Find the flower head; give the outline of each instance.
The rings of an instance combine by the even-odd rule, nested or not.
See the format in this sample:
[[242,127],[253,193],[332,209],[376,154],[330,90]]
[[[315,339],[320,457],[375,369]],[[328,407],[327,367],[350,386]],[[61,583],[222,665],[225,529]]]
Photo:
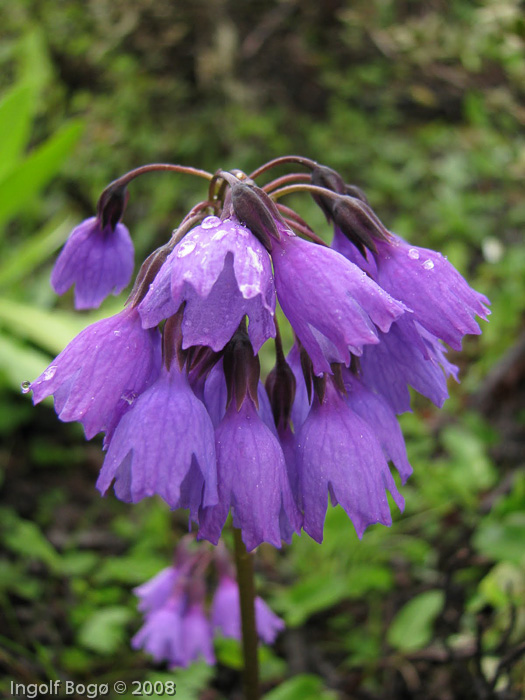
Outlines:
[[443,255],[432,250],[409,245],[399,237],[393,235],[389,241],[377,241],[377,282],[388,292],[405,303],[414,313],[415,318],[429,333],[442,340],[457,350],[461,349],[461,339],[466,334],[477,334],[481,332],[479,326],[473,318],[477,315],[485,320],[490,312],[486,306],[489,302],[485,296],[471,289],[465,280]]
[[218,472],[218,505],[203,509],[199,516],[199,537],[217,543],[231,507],[234,526],[241,529],[247,549],[251,550],[263,542],[268,542],[277,547],[281,546],[282,533],[280,523],[281,516],[288,521],[296,532],[300,529],[300,517],[295,504],[288,479],[283,452],[278,440],[274,434],[259,417],[253,400],[247,396],[239,410],[231,403],[216,431],[217,468]]
[[379,522],[388,525],[392,523],[386,492],[390,491],[397,505],[402,509],[404,502],[395,485],[379,442],[373,430],[344,400],[332,381],[328,379],[323,399],[315,397],[310,411],[297,436],[297,449],[300,497],[304,513],[304,529],[316,541],[321,542],[323,538],[323,528],[329,494],[333,505],[340,504],[350,517],[360,538],[368,525]]
[[111,293],[118,294],[129,284],[134,264],[134,249],[128,230],[123,224],[117,223],[114,227],[108,222],[104,227],[96,216],[85,221],[75,228],[68,239],[57,260],[51,276],[51,283],[56,293],[62,295],[74,284],[75,288],[75,308],[80,309],[98,308],[103,300]]
[[364,345],[379,343],[379,331],[387,332],[392,324],[404,311],[404,306],[386,293],[355,265],[331,249],[309,243],[289,232],[283,231],[280,242],[273,243],[272,256],[275,272],[275,282],[279,301],[296,334],[313,362],[314,373],[330,372],[332,362],[350,364],[351,354],[360,355]]
[[150,327],[176,312],[181,304],[185,303],[182,325],[183,348],[198,345],[206,345],[217,351],[222,349],[231,338],[245,315],[249,318],[249,336],[256,353],[266,340],[274,335],[275,292],[269,255],[248,229],[235,220],[222,220],[211,215],[185,236],[168,258],[139,308],[145,327]]
[[115,493],[123,501],[136,502],[147,496],[159,495],[173,508],[188,508],[195,519],[199,508],[214,505],[217,501],[217,484],[215,446],[213,428],[210,418],[203,404],[194,394],[184,373],[174,363],[169,370],[163,369],[157,381],[146,391],[139,396],[130,411],[124,415],[115,429],[97,484],[100,493],[105,494],[114,480]]

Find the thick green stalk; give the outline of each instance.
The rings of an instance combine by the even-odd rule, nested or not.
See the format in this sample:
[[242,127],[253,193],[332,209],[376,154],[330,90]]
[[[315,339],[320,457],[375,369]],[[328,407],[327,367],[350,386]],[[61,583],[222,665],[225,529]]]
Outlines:
[[252,555],[247,552],[239,529],[234,528],[235,558],[237,578],[240,594],[240,601],[242,632],[242,639],[244,663],[244,671],[243,678],[244,684],[245,700],[260,700],[259,684],[258,653],[258,641],[255,616],[255,592]]

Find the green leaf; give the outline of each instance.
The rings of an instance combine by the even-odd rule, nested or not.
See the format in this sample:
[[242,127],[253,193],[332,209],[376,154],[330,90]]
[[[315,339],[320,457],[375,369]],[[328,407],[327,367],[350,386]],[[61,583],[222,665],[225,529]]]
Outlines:
[[396,615],[389,628],[387,635],[387,641],[393,647],[403,651],[412,651],[423,648],[432,638],[434,622],[442,609],[444,602],[444,592],[439,590],[431,590],[418,595],[406,604]]
[[[4,297],[0,297],[0,322],[9,328],[12,333],[35,343],[54,354],[59,353],[72,339],[78,333],[90,323],[96,320],[97,316],[75,314],[58,310],[49,311],[37,308],[27,304],[23,304]],[[42,365],[36,376],[46,367]]]
[[481,523],[474,537],[474,545],[482,554],[498,561],[508,561],[519,565],[525,563],[525,513],[519,512],[511,512],[499,521],[488,519]]
[[0,179],[15,166],[19,157],[23,152],[28,142],[33,114],[34,96],[34,91],[28,84],[18,84],[4,95],[0,103]]
[[264,700],[336,700],[336,694],[325,690],[323,682],[320,678],[311,674],[300,674],[286,681],[268,693],[263,696]]
[[284,614],[288,626],[297,626],[303,623],[313,614],[336,604],[349,595],[347,582],[343,577],[333,576],[328,578],[323,574],[310,577],[288,588],[279,594],[278,603],[280,609]]
[[36,523],[21,518],[12,511],[5,508],[2,512],[3,537],[5,546],[19,556],[34,560],[40,561],[48,565],[51,570],[58,571],[60,564],[60,556],[42,532]]
[[35,267],[48,260],[53,253],[61,246],[76,223],[73,218],[66,218],[60,217],[60,219],[54,219],[50,222],[38,233],[16,247],[6,256],[0,265],[0,287],[6,287],[32,273]]
[[38,193],[60,170],[64,161],[71,153],[74,146],[80,138],[83,128],[83,123],[77,120],[69,123],[60,129],[42,145],[37,148],[24,159],[22,163],[0,180],[0,226],[4,225],[9,219],[22,212]]
[[81,646],[103,654],[110,654],[116,651],[122,645],[126,644],[127,634],[125,628],[129,621],[134,617],[134,613],[126,607],[120,606],[113,606],[98,610],[89,617],[81,627],[78,634],[78,640]]

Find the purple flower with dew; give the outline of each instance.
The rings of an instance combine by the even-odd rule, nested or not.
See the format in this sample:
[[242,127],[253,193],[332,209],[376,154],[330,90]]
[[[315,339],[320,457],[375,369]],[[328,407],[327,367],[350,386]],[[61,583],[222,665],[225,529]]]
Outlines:
[[340,504],[350,517],[360,538],[369,524],[378,523],[390,525],[392,521],[386,491],[390,492],[399,508],[403,510],[404,502],[396,487],[379,442],[373,430],[358,414],[353,411],[329,378],[322,401],[315,395],[310,412],[297,434],[297,451],[300,497],[304,514],[304,530],[316,541],[321,543],[329,493],[333,505]]
[[300,532],[301,518],[295,504],[288,479],[284,457],[279,441],[258,415],[256,407],[251,397],[246,396],[239,411],[233,401],[215,431],[218,475],[218,505],[202,509],[199,515],[199,539],[206,539],[215,544],[218,542],[230,508],[233,514],[233,526],[242,530],[242,537],[247,549],[251,550],[263,542],[268,542],[280,548],[283,535],[280,524],[281,517],[288,523],[293,531]]
[[54,395],[56,412],[62,421],[79,421],[84,427],[86,438],[90,439],[99,432],[110,430],[116,421],[129,407],[136,397],[155,381],[160,371],[160,336],[157,330],[143,330],[137,309],[127,308],[115,316],[96,322],[85,329],[63,350],[40,376],[24,390],[33,392],[33,401],[36,405],[49,395]]
[[171,253],[139,308],[145,327],[150,327],[176,312],[182,303],[186,302],[182,324],[183,349],[195,345],[206,345],[217,351],[222,349],[229,341],[245,315],[249,318],[249,336],[256,354],[267,339],[275,335],[274,315],[275,309],[275,292],[269,256],[264,248],[248,229],[235,220],[224,220],[211,216],[187,234]]
[[[229,576],[222,575],[212,602],[211,615],[213,628],[218,628],[225,637],[241,640],[241,625],[239,595],[239,588],[235,580]],[[285,626],[284,621],[275,614],[260,597],[255,597],[255,605],[256,627],[259,638],[268,644],[272,644],[279,633]]]
[[485,320],[490,312],[487,306],[489,302],[485,296],[470,288],[466,281],[443,255],[432,250],[409,245],[398,236],[392,235],[390,240],[377,240],[377,275],[376,279],[379,285],[413,310],[415,319],[432,335],[442,340],[456,350],[460,350],[462,337],[466,334],[478,334],[482,332],[474,319],[476,315]]
[[169,372],[164,367],[156,383],[138,397],[130,411],[123,416],[115,430],[96,487],[105,495],[114,479],[114,487],[117,497],[128,502],[136,502],[147,496],[159,495],[173,508],[189,508],[191,518],[196,518],[199,507],[211,506],[217,502],[217,473],[213,427],[209,416],[203,404],[194,394],[188,382],[187,376],[173,363]]
[[275,273],[275,283],[279,301],[284,312],[313,363],[314,373],[331,372],[330,365],[335,362],[349,365],[352,354],[360,355],[364,345],[379,343],[378,331],[387,332],[392,324],[405,310],[404,305],[394,299],[370,279],[365,273],[334,250],[309,243],[282,228],[280,242],[273,242],[272,255]]
[[102,302],[110,293],[118,294],[129,284],[134,266],[134,249],[128,230],[123,224],[119,223],[114,227],[109,223],[103,227],[98,218],[94,217],[83,222],[73,230],[55,264],[51,277],[51,284],[56,294],[63,295],[74,283],[75,287],[75,308],[80,309],[98,308]]

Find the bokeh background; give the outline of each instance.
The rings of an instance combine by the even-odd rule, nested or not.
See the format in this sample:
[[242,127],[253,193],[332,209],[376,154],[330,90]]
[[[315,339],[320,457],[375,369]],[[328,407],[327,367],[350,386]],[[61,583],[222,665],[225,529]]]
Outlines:
[[[358,0],[354,2],[305,0],[22,0],[0,3],[0,466],[1,470],[0,665],[9,675],[0,688],[9,698],[9,678],[25,683],[61,678],[83,683],[176,678],[177,696],[186,700],[240,698],[240,651],[235,641],[218,640],[216,669],[200,663],[174,674],[129,648],[129,639],[141,624],[131,589],[167,565],[187,521],[155,500],[131,506],[100,496],[93,486],[102,460],[99,439],[87,445],[78,426],[58,423],[50,402],[35,408],[20,392],[21,381],[33,379],[82,327],[121,308],[122,300],[108,300],[99,313],[74,314],[71,294],[57,300],[48,285],[52,261],[74,224],[91,215],[103,186],[128,169],[150,161],[171,161],[208,169],[236,167],[248,171],[272,157],[296,151],[340,170],[346,180],[362,187],[385,225],[415,244],[440,249],[492,303],[492,318],[480,337],[466,338],[462,354],[450,353],[461,368],[461,385],[450,385],[451,397],[441,412],[421,397],[414,400],[414,411],[401,419],[415,473],[404,489],[407,505],[390,529],[371,526],[360,543],[343,511],[332,509],[327,516],[325,542],[319,546],[304,536],[282,551],[263,546],[257,551],[257,589],[286,621],[287,629],[273,648],[261,647],[262,677],[266,700],[390,700],[517,699],[525,697],[525,430],[525,246],[523,241],[525,156],[525,27],[523,3],[516,0]],[[138,260],[166,240],[185,212],[205,195],[202,182],[172,175],[150,175],[133,183],[125,220],[135,240]],[[294,204],[328,241],[331,234],[308,197],[296,197]]]

